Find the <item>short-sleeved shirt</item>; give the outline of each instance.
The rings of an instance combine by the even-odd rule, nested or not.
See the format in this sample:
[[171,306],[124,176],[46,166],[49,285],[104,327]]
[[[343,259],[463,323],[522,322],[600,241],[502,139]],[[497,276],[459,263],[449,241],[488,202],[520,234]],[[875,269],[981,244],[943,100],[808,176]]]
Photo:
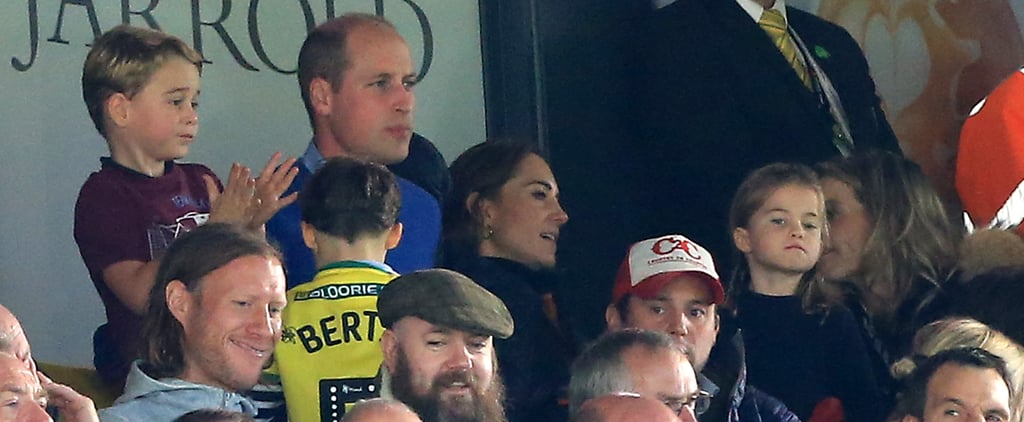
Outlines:
[[288,304],[283,313],[283,335],[275,351],[276,369],[283,385],[289,420],[294,422],[336,420],[344,415],[345,408],[360,400],[379,396],[379,384],[375,379],[383,358],[380,341],[384,328],[377,315],[377,295],[384,286],[399,275],[385,264],[365,261],[341,261],[322,268],[313,280],[288,290]]
[[141,328],[141,317],[133,312],[117,298],[103,277],[103,271],[111,265],[122,261],[137,261],[148,262],[160,258],[176,237],[206,222],[210,211],[210,202],[203,176],[216,177],[210,169],[202,165],[167,162],[163,176],[151,177],[120,165],[109,158],[101,158],[101,170],[91,174],[80,190],[75,209],[74,236],[87,269],[105,307],[108,325],[94,340],[96,350],[117,350],[116,357],[106,353],[96,353],[94,363],[101,375],[108,380],[123,380],[129,365],[137,353]]

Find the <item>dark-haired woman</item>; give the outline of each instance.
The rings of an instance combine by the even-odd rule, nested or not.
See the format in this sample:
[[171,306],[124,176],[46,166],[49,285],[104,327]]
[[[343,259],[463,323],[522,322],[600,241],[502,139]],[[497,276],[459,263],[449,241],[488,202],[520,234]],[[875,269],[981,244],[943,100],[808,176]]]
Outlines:
[[558,403],[568,382],[569,346],[559,327],[552,294],[557,280],[554,271],[560,227],[568,221],[568,216],[560,206],[558,185],[546,161],[527,144],[504,141],[482,143],[471,148],[458,157],[450,167],[453,185],[443,212],[444,265],[465,274],[503,300],[513,316],[516,332],[508,339],[495,341],[502,376],[506,386],[506,407],[509,421],[566,420],[566,409]]

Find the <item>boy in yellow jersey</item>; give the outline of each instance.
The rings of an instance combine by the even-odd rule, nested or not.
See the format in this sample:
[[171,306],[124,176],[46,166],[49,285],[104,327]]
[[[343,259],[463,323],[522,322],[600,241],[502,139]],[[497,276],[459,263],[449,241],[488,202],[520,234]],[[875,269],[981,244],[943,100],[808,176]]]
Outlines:
[[284,391],[289,420],[293,422],[340,420],[346,409],[359,400],[379,396],[379,386],[375,380],[383,358],[379,341],[384,329],[377,315],[377,293],[398,274],[384,263],[386,252],[396,246],[401,238],[402,226],[397,220],[401,199],[394,175],[383,166],[348,158],[338,157],[327,160],[305,185],[300,195],[301,225],[304,242],[314,253],[319,270],[314,279],[287,291],[288,305],[283,314],[283,336],[276,349],[276,364]]

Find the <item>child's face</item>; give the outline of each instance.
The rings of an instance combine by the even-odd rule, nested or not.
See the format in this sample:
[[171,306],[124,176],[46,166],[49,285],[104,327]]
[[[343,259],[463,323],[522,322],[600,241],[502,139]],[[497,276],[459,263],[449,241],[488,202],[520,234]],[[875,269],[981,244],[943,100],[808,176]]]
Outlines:
[[734,232],[734,240],[738,249],[745,254],[752,274],[766,272],[799,275],[811,269],[819,258],[822,246],[822,229],[824,225],[824,208],[823,199],[816,190],[810,187],[795,185],[785,185],[775,190],[749,220],[746,228],[736,228]]
[[157,71],[151,77],[141,90],[128,100],[126,107],[125,128],[125,138],[129,140],[132,151],[138,160],[166,161],[180,158],[186,156],[198,130],[198,119],[197,110],[200,82],[199,72],[196,66],[182,58],[171,58]]

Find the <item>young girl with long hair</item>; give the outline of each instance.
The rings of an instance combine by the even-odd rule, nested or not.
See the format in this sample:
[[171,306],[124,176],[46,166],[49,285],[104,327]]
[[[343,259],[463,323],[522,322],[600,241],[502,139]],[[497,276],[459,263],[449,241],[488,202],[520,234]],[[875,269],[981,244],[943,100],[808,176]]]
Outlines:
[[741,254],[729,286],[728,303],[742,331],[746,350],[750,383],[781,400],[803,420],[835,420],[837,409],[847,421],[881,420],[887,412],[885,396],[873,372],[868,352],[855,320],[849,310],[829,299],[813,271],[827,237],[824,197],[817,177],[813,170],[805,165],[777,163],[757,169],[746,178],[737,190],[730,211],[730,227],[736,250]]

